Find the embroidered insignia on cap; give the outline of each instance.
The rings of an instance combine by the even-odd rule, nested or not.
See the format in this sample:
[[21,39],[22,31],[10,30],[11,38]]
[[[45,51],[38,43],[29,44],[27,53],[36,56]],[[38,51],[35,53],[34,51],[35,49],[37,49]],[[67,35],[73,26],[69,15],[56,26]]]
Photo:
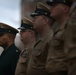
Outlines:
[[15,51],[18,52],[18,50]]
[[44,13],[47,15],[49,13]]
[[66,0],[63,1],[66,2]]
[[33,27],[30,28],[33,29]]
[[12,32],[10,30],[7,32]]
[[50,2],[53,2],[53,0],[50,0]]

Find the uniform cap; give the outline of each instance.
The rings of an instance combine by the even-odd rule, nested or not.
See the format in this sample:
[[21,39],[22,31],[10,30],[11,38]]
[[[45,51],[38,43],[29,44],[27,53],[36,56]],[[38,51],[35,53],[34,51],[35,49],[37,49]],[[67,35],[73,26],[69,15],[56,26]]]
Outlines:
[[31,14],[31,17],[42,15],[44,15],[50,18],[51,18],[50,15],[50,9],[44,4],[40,2],[38,2],[36,6],[35,12]]
[[15,34],[18,33],[18,30],[13,27],[9,25],[4,23],[0,23],[0,34],[9,33],[17,35]]
[[65,4],[70,7],[72,5],[72,1],[70,0],[49,0],[48,2],[47,0],[47,4],[51,6],[53,6],[51,5],[57,3],[61,3]]
[[29,19],[25,17],[24,17],[21,22],[21,26],[17,29],[29,29],[33,30],[33,22]]

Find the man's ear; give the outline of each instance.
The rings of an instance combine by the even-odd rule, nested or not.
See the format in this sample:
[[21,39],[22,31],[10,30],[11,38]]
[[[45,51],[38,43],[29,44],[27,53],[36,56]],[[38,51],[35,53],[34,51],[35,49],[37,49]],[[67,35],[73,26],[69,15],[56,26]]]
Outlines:
[[13,39],[12,38],[8,33],[7,35],[7,39],[9,42]]
[[64,11],[65,13],[69,11],[69,7],[67,6],[65,6]]
[[44,24],[47,24],[48,20],[46,17],[44,20]]

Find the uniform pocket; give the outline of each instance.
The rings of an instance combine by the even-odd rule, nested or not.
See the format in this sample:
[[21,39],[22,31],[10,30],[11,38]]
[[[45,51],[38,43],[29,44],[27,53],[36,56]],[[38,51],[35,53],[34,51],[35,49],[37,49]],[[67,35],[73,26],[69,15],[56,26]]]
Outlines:
[[33,55],[36,56],[40,56],[41,55],[41,51],[39,49],[35,49],[33,52]]
[[20,56],[19,63],[23,64],[26,63],[26,58],[22,57],[21,58]]
[[51,46],[58,46],[60,43],[61,42],[57,39],[53,39],[51,42]]

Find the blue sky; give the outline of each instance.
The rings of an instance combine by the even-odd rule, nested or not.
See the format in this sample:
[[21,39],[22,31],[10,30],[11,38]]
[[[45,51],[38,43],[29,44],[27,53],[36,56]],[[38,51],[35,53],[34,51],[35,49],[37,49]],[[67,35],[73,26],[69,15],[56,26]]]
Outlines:
[[10,25],[16,28],[18,28],[20,25],[20,16],[21,18],[20,13],[20,9],[21,11],[20,6],[20,0],[0,0],[0,22],[2,22]]

